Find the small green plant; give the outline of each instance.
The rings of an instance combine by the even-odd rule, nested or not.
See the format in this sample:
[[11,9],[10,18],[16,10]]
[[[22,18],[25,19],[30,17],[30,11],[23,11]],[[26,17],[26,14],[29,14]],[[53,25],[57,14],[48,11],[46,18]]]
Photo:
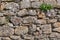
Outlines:
[[44,3],[40,5],[40,10],[45,11],[49,10],[53,8],[50,4],[49,4]]

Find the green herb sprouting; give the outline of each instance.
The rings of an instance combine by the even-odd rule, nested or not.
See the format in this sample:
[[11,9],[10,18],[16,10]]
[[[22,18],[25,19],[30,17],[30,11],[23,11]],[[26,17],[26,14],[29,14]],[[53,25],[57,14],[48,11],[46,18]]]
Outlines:
[[45,11],[49,10],[53,8],[50,4],[49,4],[44,3],[40,5],[40,10]]

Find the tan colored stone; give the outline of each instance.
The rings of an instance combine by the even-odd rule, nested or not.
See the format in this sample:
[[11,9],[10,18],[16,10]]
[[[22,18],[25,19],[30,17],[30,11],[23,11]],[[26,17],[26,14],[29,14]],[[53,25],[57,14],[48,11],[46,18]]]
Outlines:
[[60,32],[60,27],[56,28],[54,28],[53,31],[55,31]]
[[26,26],[20,26],[15,29],[15,34],[19,35],[24,34],[28,32],[28,27]]
[[37,16],[38,14],[38,18],[45,18],[45,13],[41,12],[43,13],[38,12]]
[[60,22],[57,22],[52,25],[55,27],[60,27]]
[[4,3],[1,3],[1,9],[0,10],[3,10],[5,5]]

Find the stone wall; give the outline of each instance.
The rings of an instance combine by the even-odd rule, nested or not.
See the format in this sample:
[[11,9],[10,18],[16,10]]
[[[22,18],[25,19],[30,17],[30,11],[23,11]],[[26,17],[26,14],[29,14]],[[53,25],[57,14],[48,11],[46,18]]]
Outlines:
[[[1,0],[0,13],[0,40],[60,40],[60,9],[57,8],[60,8],[60,0]],[[51,4],[54,8],[55,9],[51,9],[49,12],[45,13],[40,11],[39,7],[42,3],[46,3]]]

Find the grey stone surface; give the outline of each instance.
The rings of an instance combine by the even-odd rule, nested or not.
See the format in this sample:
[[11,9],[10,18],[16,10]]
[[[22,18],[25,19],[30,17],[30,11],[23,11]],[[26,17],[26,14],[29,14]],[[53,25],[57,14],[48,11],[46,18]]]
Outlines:
[[60,0],[57,0],[57,5],[60,5]]
[[43,32],[43,33],[48,34],[52,32],[51,24],[45,24],[47,25],[42,25],[41,28]]
[[2,37],[1,40],[12,40],[8,37]]
[[9,16],[13,16],[17,14],[9,10],[8,11],[4,11],[3,15]]
[[44,19],[39,19],[34,22],[37,24],[46,24],[46,20]]
[[20,39],[22,38],[20,36],[16,36],[14,35],[9,37],[13,40],[22,40],[24,39]]
[[30,15],[37,15],[37,14],[36,10],[29,10],[28,13]]
[[49,19],[48,18],[47,23],[53,23],[57,22],[57,19]]
[[44,0],[45,3],[50,4],[53,6],[57,5],[56,4],[56,0],[51,0],[47,1],[49,0]]
[[5,6],[6,9],[10,9],[11,11],[15,12],[19,10],[19,5],[17,3],[11,2],[12,3],[7,3]]
[[28,15],[28,13],[26,9],[22,9],[24,10],[20,10],[17,14],[19,16],[23,16]]
[[32,2],[32,4],[31,4],[33,8],[39,8],[40,6],[43,2]]
[[29,26],[29,31],[32,32],[36,31],[37,27],[36,25],[32,24]]
[[0,13],[0,16],[3,16],[3,13]]
[[27,40],[34,40],[34,36],[26,34],[27,35],[23,35],[24,39]]
[[20,4],[21,4],[21,8],[30,8],[31,6],[30,0],[22,0]]
[[14,29],[6,26],[7,27],[3,26],[5,27],[0,27],[0,36],[10,36],[14,34]]
[[22,18],[14,16],[15,17],[11,17],[10,21],[15,25],[18,25],[23,21]]
[[24,17],[23,19],[23,23],[34,23],[36,19],[37,21],[37,18],[36,17],[32,17],[30,16],[28,17]]
[[0,24],[6,24],[7,22],[6,18],[4,17],[0,17]]
[[34,2],[38,1],[40,0],[31,0],[29,1]]

